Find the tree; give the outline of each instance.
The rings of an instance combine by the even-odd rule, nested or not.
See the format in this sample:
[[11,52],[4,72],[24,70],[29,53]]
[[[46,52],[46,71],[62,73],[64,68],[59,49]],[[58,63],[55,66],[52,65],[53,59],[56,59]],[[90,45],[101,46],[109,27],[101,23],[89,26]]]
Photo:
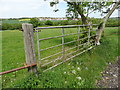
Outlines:
[[[102,2],[94,2],[94,0],[91,4],[91,2],[70,2],[70,0],[69,1],[67,0],[63,0],[66,1],[68,5],[67,14],[66,16],[69,16],[73,18],[77,18],[80,14],[82,20],[82,24],[87,24],[89,23],[88,19],[88,15],[93,12],[98,11],[102,13],[100,14],[106,14],[102,19],[102,20],[99,25],[98,28],[98,33],[97,31],[98,36],[96,38],[96,44],[99,45],[100,45],[100,41],[99,43],[103,30],[104,32],[105,25],[108,19],[114,11],[115,9],[119,7],[120,3],[120,0],[117,1],[119,2],[104,2],[107,0],[102,0]],[[51,2],[50,5],[52,6],[59,3],[59,0],[54,0],[54,2]],[[104,11],[104,8],[109,8],[105,10],[107,11]],[[57,10],[55,12],[59,10],[57,8]],[[86,17],[85,15],[86,13]]]
[[104,16],[101,22],[98,27],[98,30],[97,35],[98,35],[96,39],[96,44],[99,45],[100,45],[100,40],[103,30],[104,32],[105,25],[108,19],[117,7],[118,8],[119,8],[120,2],[120,0],[119,1],[115,3],[111,10],[109,11],[105,17]]
[[48,19],[45,23],[45,25],[51,25],[49,26],[53,25],[53,22],[49,20]]
[[[93,12],[98,11],[102,13],[104,12],[104,13],[107,11],[108,11],[112,4],[112,2],[72,2],[69,0],[65,0],[63,1],[67,2],[67,6],[68,8],[67,9],[66,16],[70,18],[70,17],[73,18],[79,18],[77,17],[81,16],[82,24],[88,24],[89,20],[88,19],[89,14]],[[52,7],[60,2],[58,1],[60,0],[55,0],[52,2],[50,2],[50,6],[52,6]],[[105,11],[104,10],[104,8],[108,8],[109,9]],[[57,12],[59,10],[57,9],[53,11]]]
[[36,18],[31,18],[29,23],[33,24],[33,27],[37,27],[39,24],[39,20]]

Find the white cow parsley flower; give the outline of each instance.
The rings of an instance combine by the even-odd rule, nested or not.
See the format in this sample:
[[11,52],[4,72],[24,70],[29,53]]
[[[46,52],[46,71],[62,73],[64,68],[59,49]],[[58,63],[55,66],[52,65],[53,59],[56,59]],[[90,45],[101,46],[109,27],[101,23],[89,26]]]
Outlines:
[[74,74],[76,74],[76,71],[74,70],[71,72]]
[[79,77],[75,77],[79,80],[83,79],[80,77]]
[[78,67],[77,70],[80,70],[80,67]]

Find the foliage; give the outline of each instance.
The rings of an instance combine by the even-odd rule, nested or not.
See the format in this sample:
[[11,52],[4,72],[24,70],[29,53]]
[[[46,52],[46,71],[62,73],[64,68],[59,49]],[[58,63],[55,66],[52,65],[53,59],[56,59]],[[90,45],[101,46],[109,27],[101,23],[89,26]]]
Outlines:
[[22,26],[22,24],[18,23],[11,24],[7,23],[2,23],[2,30],[15,30],[16,29],[21,30]]
[[14,24],[19,23],[20,23],[18,19],[2,19],[2,23]]
[[[35,22],[31,22],[35,24],[34,25],[34,27],[39,26],[43,26],[47,25],[45,26],[50,25],[58,26],[61,25],[81,25],[82,23],[81,19],[79,20],[56,20],[42,21],[37,21],[39,20],[36,21],[36,18],[35,21],[37,22],[34,23]],[[23,23],[27,23],[30,21],[25,21],[29,19],[24,19],[26,20],[23,19],[22,21],[16,20],[8,20],[6,19],[2,21],[2,30],[10,30],[21,29],[21,24]],[[106,24],[107,27],[111,27],[120,26],[118,22],[118,18],[112,18],[108,19],[108,20]],[[91,20],[93,24],[100,24],[98,23],[102,20],[99,18],[89,18],[90,22]]]
[[33,24],[33,27],[37,27],[39,24],[39,20],[36,18],[31,18],[29,22],[29,23]]
[[48,19],[45,23],[45,25],[49,25],[52,26],[53,24],[53,22],[49,20]]
[[96,2],[92,1],[94,2],[76,2],[78,3],[72,2],[67,2],[68,6],[67,4],[68,8],[67,11],[67,15],[65,16],[73,18],[78,18],[78,16],[82,14],[79,13],[78,7],[79,8],[81,13],[84,15],[86,15],[87,18],[89,14],[97,11],[103,13],[104,11],[105,13],[104,8],[107,8],[113,3],[109,2],[103,2],[105,1],[101,2]]
[[113,27],[120,26],[120,24],[118,18],[112,18],[114,19],[111,18],[109,19],[108,20],[106,24],[106,26],[111,27]]
[[[67,4],[68,9],[66,11],[66,17],[70,18],[68,19],[73,18],[71,19],[81,17],[82,21],[82,24],[88,24],[88,19],[87,19],[89,14],[97,11],[102,13],[100,14],[102,15],[104,13],[108,13],[110,10],[113,4],[113,2],[107,2],[103,0],[102,2],[96,2],[96,0],[94,0],[91,2],[72,2],[68,0],[63,0],[68,3]],[[58,1],[60,0],[52,0],[54,1],[50,2],[50,6],[52,7],[60,2]],[[58,9],[56,9],[55,12],[60,10]],[[103,10],[106,9],[106,11]]]

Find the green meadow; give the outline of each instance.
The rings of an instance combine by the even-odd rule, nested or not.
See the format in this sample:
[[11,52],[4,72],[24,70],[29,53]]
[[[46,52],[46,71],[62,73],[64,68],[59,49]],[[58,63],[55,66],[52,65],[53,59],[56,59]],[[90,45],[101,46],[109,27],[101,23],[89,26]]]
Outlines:
[[[119,56],[118,51],[118,34],[115,34],[119,31],[117,27],[106,27],[105,29],[104,36],[101,40],[101,45],[97,46],[93,49],[82,54],[74,58],[69,61],[58,66],[48,71],[44,72],[41,71],[41,68],[38,67],[38,70],[39,74],[37,77],[34,75],[30,75],[27,71],[27,69],[22,70],[3,75],[2,78],[2,86],[5,88],[54,88],[95,88],[95,81],[101,78],[100,72],[104,70],[104,69],[108,64],[109,62],[113,62],[115,61],[117,56]],[[12,69],[19,67],[24,66],[25,62],[25,56],[23,38],[23,34],[21,31],[17,30],[7,30],[5,31],[1,31],[0,34],[2,33],[2,53],[0,56],[2,56],[2,71],[4,71]],[[48,37],[61,35],[62,30],[56,29],[52,29],[54,30],[42,30],[39,34],[39,39]],[[61,44],[61,38],[56,38],[58,39],[53,39],[49,40],[41,41],[41,49],[45,49],[45,48],[59,44]],[[53,49],[46,50],[41,52],[41,58],[43,58],[50,55],[55,53],[60,52],[62,47],[61,46]],[[36,34],[35,32],[34,35],[34,39],[36,54],[37,62],[41,62],[44,63],[44,61],[38,61],[37,41]],[[69,36],[65,36],[65,42],[67,42],[72,41],[77,39],[77,35],[73,35]],[[65,34],[72,33],[76,33],[78,29],[74,29],[72,28],[70,29],[65,29]],[[65,45],[65,49],[68,49],[72,47],[77,45],[77,42]],[[52,59],[59,57],[57,56],[61,56],[61,54],[54,57],[49,59],[50,60],[54,60]],[[71,52],[76,49],[76,48],[72,50],[67,52],[67,53]]]

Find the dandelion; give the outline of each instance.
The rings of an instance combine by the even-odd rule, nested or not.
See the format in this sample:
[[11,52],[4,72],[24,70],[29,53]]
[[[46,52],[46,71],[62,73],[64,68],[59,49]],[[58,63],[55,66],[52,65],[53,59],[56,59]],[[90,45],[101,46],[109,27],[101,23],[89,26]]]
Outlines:
[[71,72],[74,74],[76,74],[76,71],[74,70]]
[[79,77],[75,77],[79,80],[83,79],[80,77]]

